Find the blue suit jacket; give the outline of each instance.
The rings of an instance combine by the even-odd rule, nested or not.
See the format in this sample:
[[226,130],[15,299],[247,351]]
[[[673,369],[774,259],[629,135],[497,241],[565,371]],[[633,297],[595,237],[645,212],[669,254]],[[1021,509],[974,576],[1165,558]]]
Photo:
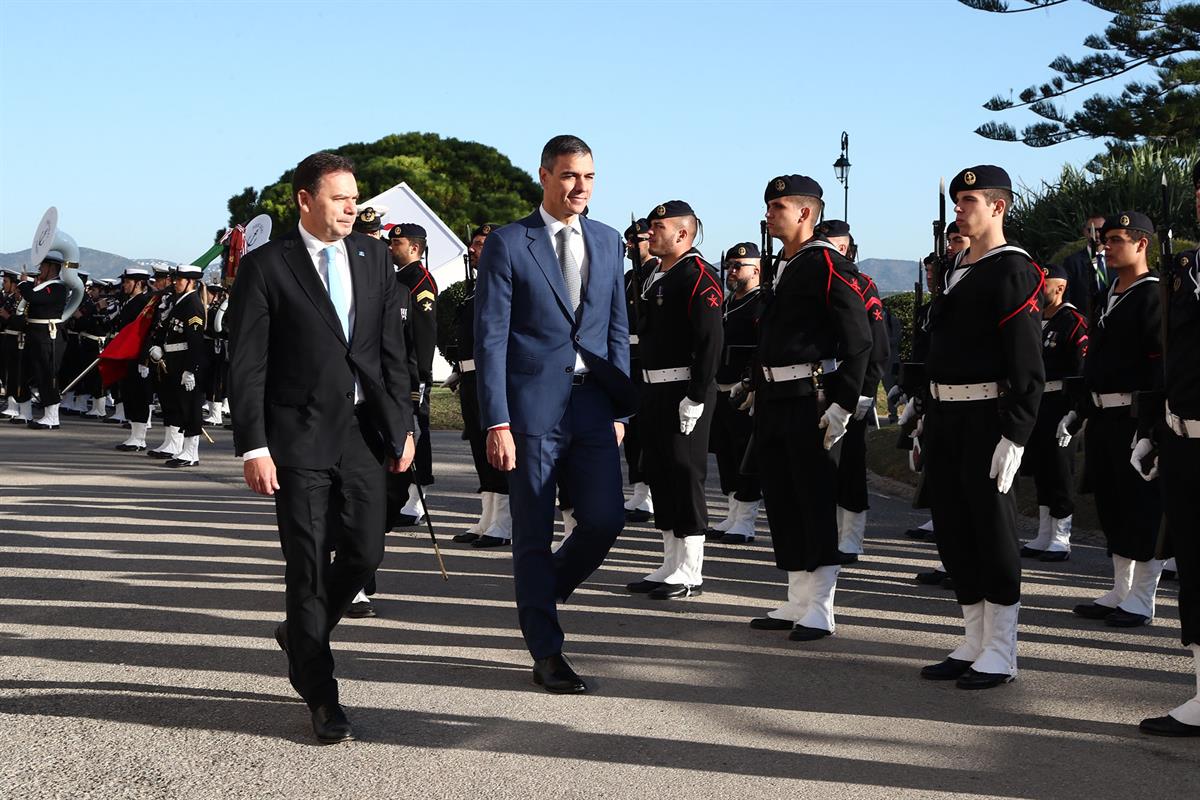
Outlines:
[[577,317],[571,310],[559,262],[539,211],[530,216],[496,230],[487,238],[478,266],[475,305],[475,358],[481,416],[484,429],[507,421],[515,434],[544,435],[563,418],[569,399],[577,350],[595,379],[613,399],[615,420],[631,415],[637,402],[629,374],[629,348],[623,277],[624,246],[619,233],[604,224],[580,217],[588,261],[588,278]]

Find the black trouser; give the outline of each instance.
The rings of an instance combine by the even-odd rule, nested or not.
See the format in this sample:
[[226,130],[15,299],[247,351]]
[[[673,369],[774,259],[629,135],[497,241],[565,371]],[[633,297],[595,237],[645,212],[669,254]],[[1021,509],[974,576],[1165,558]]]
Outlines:
[[756,398],[754,435],[759,477],[773,545],[776,567],[786,571],[812,571],[820,567],[839,563],[835,503],[836,463],[823,445],[824,433],[818,426],[820,415],[817,397],[771,397],[769,387],[760,387]]
[[679,405],[686,394],[687,381],[658,384],[645,384],[639,414],[643,422],[643,467],[653,496],[655,526],[658,530],[671,531],[679,538],[703,534],[707,527],[707,506],[704,489],[707,472],[707,457],[709,436],[716,400],[716,386],[710,388],[705,398],[704,411],[691,433],[685,436],[680,431]]
[[1175,557],[1179,582],[1179,608],[1182,645],[1200,644],[1200,495],[1195,484],[1196,475],[1200,475],[1200,439],[1186,439],[1164,429],[1159,434],[1160,481],[1163,497],[1167,538],[1167,551],[1162,555]]
[[0,367],[7,395],[19,403],[30,401],[28,374],[25,363],[25,351],[23,347],[23,336],[0,333]]
[[43,407],[59,403],[61,398],[59,393],[57,377],[65,348],[65,331],[59,328],[56,336],[52,339],[49,333],[49,326],[45,324],[30,323],[26,336],[26,350],[32,385],[37,388],[40,402]]
[[[179,427],[183,437],[200,436],[203,423],[203,412],[204,394],[202,386],[203,372],[194,375],[196,385],[191,391],[185,390],[181,382],[183,370],[176,365],[160,375],[159,396],[162,405],[165,425]],[[126,413],[127,419],[133,419]]]
[[491,466],[486,457],[486,431],[482,430],[478,401],[476,378],[476,373],[472,371],[461,374],[458,391],[464,426],[464,436],[469,442],[473,461],[482,492],[491,492],[508,495],[509,491],[508,475]]
[[844,436],[841,441],[841,451],[837,473],[837,505],[848,511],[859,513],[867,511],[869,507],[866,474],[866,434],[869,415],[861,420],[851,418]]
[[[354,597],[381,562],[384,554],[384,506],[381,500],[384,488],[383,452],[371,450],[373,440],[355,420],[347,429],[339,460],[326,470],[279,466],[277,472],[280,489],[275,496],[280,540],[286,564],[285,572],[289,673],[292,685],[311,708],[323,703],[337,702],[338,694],[329,637]],[[331,539],[337,552],[332,564],[328,560]]]
[[[101,397],[104,393],[98,366],[89,370],[77,386],[75,390],[77,394],[85,394],[97,398]],[[101,347],[100,342],[81,335],[79,344],[81,359],[80,372],[90,366],[98,358]],[[80,373],[76,372],[67,379],[72,380]]]
[[[629,485],[646,482],[646,477],[642,469],[642,438],[641,423],[636,415],[631,417],[626,425],[623,443],[623,450],[627,467]],[[630,374],[639,396],[643,390],[644,385],[640,365],[640,360],[631,360]]]
[[1021,580],[1019,546],[1016,534],[1016,507],[1013,489],[1001,495],[993,478],[989,477],[992,456],[1001,437],[997,400],[961,402],[930,401],[925,417],[923,436],[925,473],[931,500],[935,534],[941,560],[952,580],[957,600],[961,605],[972,605],[984,600],[1001,606],[1019,603]]
[[1154,557],[1162,514],[1162,500],[1157,480],[1147,482],[1140,477],[1130,462],[1136,422],[1128,407],[1095,411],[1088,419],[1084,435],[1085,467],[1087,483],[1094,496],[1097,512],[1106,540],[1109,555],[1117,555],[1136,561],[1147,561]]
[[1057,439],[1057,428],[1060,421],[1071,409],[1070,400],[1063,390],[1043,394],[1035,426],[1027,445],[1022,464],[1022,474],[1032,475],[1035,482],[1038,506],[1048,506],[1051,518],[1064,519],[1073,514],[1074,504],[1071,488],[1074,471],[1075,446],[1059,447]]
[[717,460],[721,491],[723,495],[735,494],[735,499],[744,502],[754,502],[762,499],[758,476],[742,474],[741,468],[753,428],[753,420],[747,412],[739,411],[727,392],[717,391],[716,404],[710,437],[710,448]]
[[[59,326],[58,335],[63,341],[63,353],[56,373],[58,387],[66,387],[82,370],[81,363],[82,359],[80,346],[81,336],[76,332],[67,332],[64,324]],[[71,391],[76,395],[83,393],[82,387],[78,385]]]
[[122,403],[125,418],[131,422],[146,423],[150,422],[150,406],[151,392],[149,379],[141,377],[138,371],[138,363],[130,363],[126,375],[117,383],[118,395]]

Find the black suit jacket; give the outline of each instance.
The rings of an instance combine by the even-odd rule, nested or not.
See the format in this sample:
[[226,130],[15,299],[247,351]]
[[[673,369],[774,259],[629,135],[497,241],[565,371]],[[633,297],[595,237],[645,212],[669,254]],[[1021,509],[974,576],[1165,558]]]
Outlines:
[[296,228],[281,237],[247,254],[240,264],[227,318],[230,336],[230,400],[234,423],[234,441],[237,454],[268,446],[277,466],[321,469],[333,466],[340,456],[347,429],[353,420],[356,377],[362,389],[363,407],[358,415],[372,442],[379,442],[378,455],[400,456],[408,433],[413,431],[407,349],[398,287],[387,246],[377,239],[353,232],[344,240],[350,267],[355,313],[352,341],[347,342],[327,292]]

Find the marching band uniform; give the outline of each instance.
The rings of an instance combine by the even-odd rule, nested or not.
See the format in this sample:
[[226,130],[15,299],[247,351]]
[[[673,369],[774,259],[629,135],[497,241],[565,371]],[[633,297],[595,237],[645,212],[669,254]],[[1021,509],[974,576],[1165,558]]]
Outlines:
[[[44,416],[30,423],[30,427],[43,430],[59,429],[59,407],[58,374],[65,348],[65,331],[60,320],[66,308],[69,291],[61,279],[56,278],[36,283],[31,279],[18,283],[18,291],[27,303],[25,344],[32,383],[37,389]],[[66,268],[62,254],[52,250],[44,260],[58,263],[61,270]]]
[[[142,361],[129,365],[125,374],[117,383],[123,415],[129,419],[130,433],[126,440],[115,447],[118,451],[141,452],[147,448],[146,435],[150,422],[151,383],[149,377],[151,369]],[[112,323],[111,331],[114,336],[140,316],[148,303],[157,302],[155,294],[144,287],[150,276],[148,271],[138,268],[129,268],[121,278],[143,285],[143,289],[140,293],[128,296],[121,305]]]

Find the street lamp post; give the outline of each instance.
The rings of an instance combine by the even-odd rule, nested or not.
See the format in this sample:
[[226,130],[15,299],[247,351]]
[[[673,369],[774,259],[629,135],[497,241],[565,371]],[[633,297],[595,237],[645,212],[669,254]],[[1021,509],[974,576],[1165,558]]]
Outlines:
[[848,144],[849,140],[847,132],[842,131],[840,144],[841,152],[838,158],[834,163],[835,175],[844,188],[844,206],[843,215],[844,221],[848,222],[848,176],[851,163],[848,158]]

